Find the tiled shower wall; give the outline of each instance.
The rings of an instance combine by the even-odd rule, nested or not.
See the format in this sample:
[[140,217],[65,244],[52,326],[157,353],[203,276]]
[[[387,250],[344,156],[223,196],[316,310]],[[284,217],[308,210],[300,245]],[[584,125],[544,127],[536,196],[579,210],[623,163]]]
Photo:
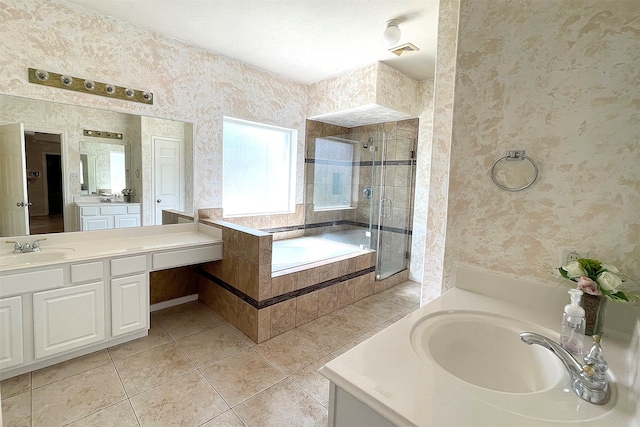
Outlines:
[[[386,158],[388,162],[385,184],[382,189],[384,196],[392,200],[393,207],[387,206],[392,216],[383,221],[382,255],[394,265],[405,265],[404,251],[397,248],[404,248],[404,233],[410,234],[412,226],[412,212],[411,208],[415,190],[415,174],[410,166],[415,160],[416,141],[418,134],[418,118],[402,121],[351,128],[340,127],[311,120],[307,120],[305,175],[306,182],[305,211],[307,228],[304,234],[309,235],[362,228],[363,233],[372,213],[374,226],[378,224],[380,195],[377,191],[370,200],[363,197],[364,187],[373,186],[374,190],[380,186],[382,167],[376,166],[374,172],[375,185],[371,183],[372,168],[371,164],[372,156],[370,149],[362,146],[371,138],[375,140],[384,132],[388,140]],[[314,158],[315,146],[315,138],[341,135],[360,142],[354,149],[354,163],[359,165],[354,168],[352,191],[352,202],[353,208],[327,211],[315,211],[313,204],[314,172],[314,163],[310,160]],[[350,221],[346,224],[312,227],[316,225],[344,221]],[[382,153],[379,148],[376,154],[376,160],[380,162]],[[372,237],[374,241],[377,237],[374,231]],[[371,202],[375,204],[371,210]]]

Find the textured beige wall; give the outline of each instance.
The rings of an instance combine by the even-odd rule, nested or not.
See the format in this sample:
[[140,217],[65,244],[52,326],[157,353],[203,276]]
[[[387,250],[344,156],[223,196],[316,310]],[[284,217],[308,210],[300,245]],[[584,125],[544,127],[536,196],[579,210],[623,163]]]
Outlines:
[[[559,264],[559,246],[573,246],[590,251],[591,256],[619,267],[622,272],[640,279],[640,19],[640,7],[638,1],[490,1],[461,0],[460,12],[447,226],[444,285],[451,286],[456,265],[463,264],[541,282],[554,282],[551,270]],[[498,189],[489,179],[491,164],[508,149],[524,149],[539,165],[540,177],[528,190],[512,193]]]
[[[221,207],[222,153],[222,120],[224,115],[281,126],[298,130],[298,172],[297,203],[302,203],[305,110],[307,103],[306,86],[229,58],[158,35],[144,29],[67,4],[45,0],[16,1],[3,0],[0,10],[0,71],[0,93],[105,109],[122,112],[179,120],[194,123],[196,198],[198,207]],[[155,97],[153,106],[28,84],[27,67],[34,67],[153,92]]]

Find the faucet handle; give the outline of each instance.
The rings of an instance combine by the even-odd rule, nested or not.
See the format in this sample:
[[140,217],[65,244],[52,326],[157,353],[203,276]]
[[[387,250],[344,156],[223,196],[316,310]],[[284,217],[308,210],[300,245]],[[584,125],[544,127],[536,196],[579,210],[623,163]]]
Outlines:
[[602,348],[600,344],[601,337],[598,335],[594,335],[593,338],[594,343],[587,355],[584,357],[584,361],[588,366],[592,366],[596,374],[603,374],[608,368],[608,364],[604,358]]
[[14,248],[13,251],[14,253],[18,253],[22,252],[23,247],[21,243],[20,245],[20,242],[16,240],[6,240],[5,243],[14,244]]
[[46,238],[38,238],[40,239],[36,239],[31,245],[32,249],[32,251],[36,252],[40,251],[40,243],[41,241],[45,241],[48,239]]

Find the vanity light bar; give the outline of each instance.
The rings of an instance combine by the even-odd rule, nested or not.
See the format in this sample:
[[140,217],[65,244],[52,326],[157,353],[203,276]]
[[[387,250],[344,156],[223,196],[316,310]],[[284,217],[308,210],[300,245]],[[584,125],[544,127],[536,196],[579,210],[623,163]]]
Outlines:
[[28,68],[29,82],[52,87],[119,99],[153,105],[153,93],[146,91],[142,91],[80,78],[46,71],[41,69]]
[[84,129],[83,132],[84,136],[93,137],[107,138],[114,139],[122,140],[123,139],[123,135],[122,133],[110,132],[94,130]]

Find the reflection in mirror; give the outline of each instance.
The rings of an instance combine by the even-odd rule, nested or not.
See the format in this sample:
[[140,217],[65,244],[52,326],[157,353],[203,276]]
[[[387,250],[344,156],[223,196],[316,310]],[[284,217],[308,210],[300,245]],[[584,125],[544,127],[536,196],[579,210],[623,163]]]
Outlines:
[[[104,200],[135,203],[140,211],[139,224],[143,226],[175,223],[193,219],[194,212],[193,193],[193,125],[181,122],[4,95],[0,94],[0,161],[3,165],[0,169],[0,236],[18,236],[63,231],[78,231],[82,228],[78,203],[99,203]],[[83,129],[96,129],[123,134],[122,140],[83,136]],[[55,191],[58,195],[60,208],[56,213]],[[130,197],[123,197],[123,189],[129,189]],[[57,229],[50,226],[55,222],[59,223]]]
[[121,193],[123,189],[130,188],[128,180],[130,167],[129,168],[130,155],[128,146],[116,144],[82,141],[80,145],[80,191],[81,195],[111,195]]

